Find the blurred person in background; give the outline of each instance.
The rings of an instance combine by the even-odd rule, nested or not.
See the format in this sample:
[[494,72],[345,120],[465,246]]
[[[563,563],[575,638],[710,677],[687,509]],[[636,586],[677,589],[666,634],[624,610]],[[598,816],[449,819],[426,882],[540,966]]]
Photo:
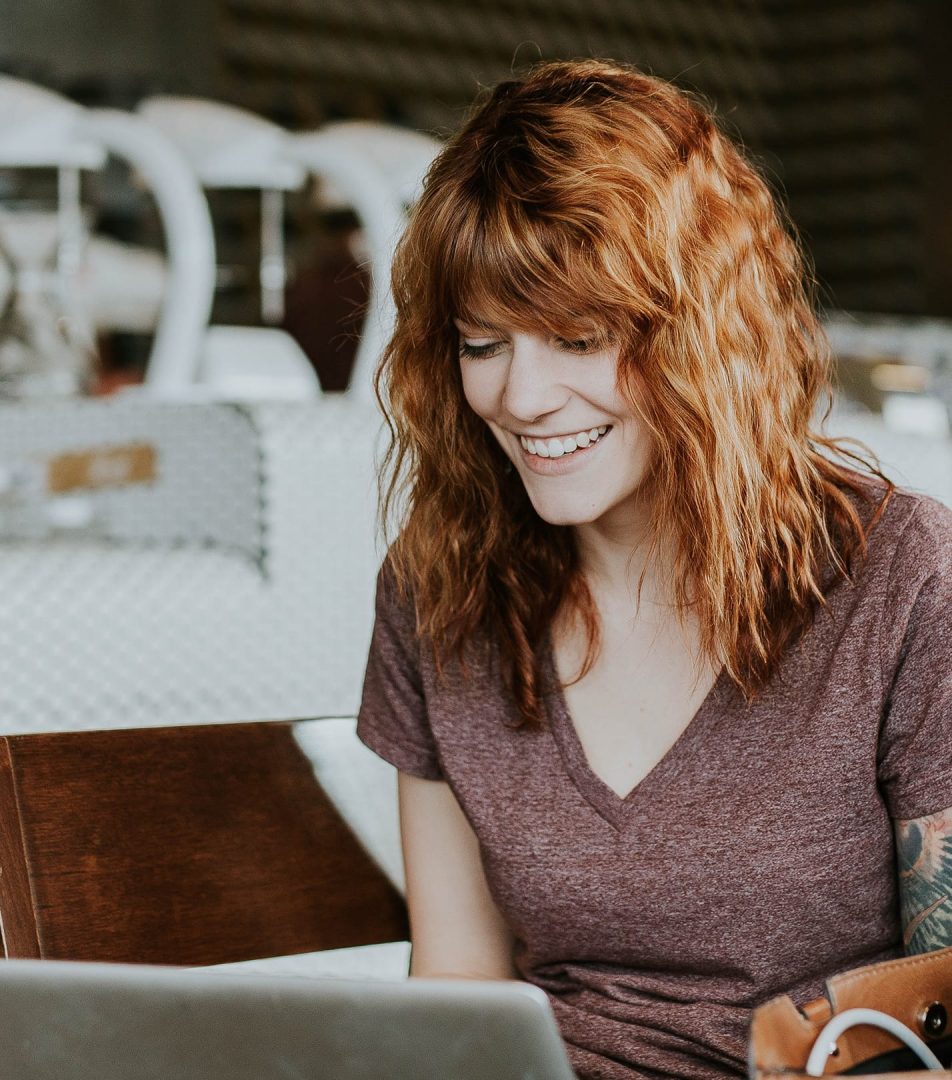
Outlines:
[[377,613],[359,721],[361,739],[397,767],[413,946],[411,975],[524,979],[546,990],[580,1078],[743,1076],[751,1007],[781,992],[809,1001],[836,971],[952,942],[947,906],[952,870],[952,677],[945,644],[952,629],[952,512],[902,490],[813,427],[816,406],[828,387],[830,355],[811,303],[800,253],[763,180],[697,101],[664,82],[618,65],[590,61],[542,64],[524,78],[499,84],[436,161],[394,263],[397,327],[379,374],[394,436],[387,462],[385,511],[404,510],[378,582]]

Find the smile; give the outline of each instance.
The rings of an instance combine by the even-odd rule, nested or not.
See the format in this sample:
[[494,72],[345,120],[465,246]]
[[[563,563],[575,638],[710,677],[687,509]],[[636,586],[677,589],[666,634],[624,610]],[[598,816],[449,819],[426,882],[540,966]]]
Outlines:
[[519,436],[522,447],[531,455],[542,458],[558,458],[575,453],[579,450],[587,448],[595,443],[611,429],[609,425],[601,425],[571,435],[552,437],[546,439],[538,438],[534,439],[524,436]]

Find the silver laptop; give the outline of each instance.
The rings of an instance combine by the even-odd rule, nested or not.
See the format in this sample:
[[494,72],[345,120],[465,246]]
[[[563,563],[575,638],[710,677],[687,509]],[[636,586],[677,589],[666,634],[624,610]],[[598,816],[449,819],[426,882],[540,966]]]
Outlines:
[[575,1080],[544,993],[521,983],[436,980],[382,981],[225,974],[143,966],[0,959],[0,1075],[18,1080]]

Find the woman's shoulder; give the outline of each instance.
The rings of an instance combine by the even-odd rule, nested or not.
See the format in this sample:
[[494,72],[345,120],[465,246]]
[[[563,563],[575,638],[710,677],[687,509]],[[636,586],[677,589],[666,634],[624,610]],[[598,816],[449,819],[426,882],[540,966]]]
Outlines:
[[952,509],[929,496],[898,488],[893,491],[869,532],[866,561],[854,581],[855,594],[870,601],[879,612],[880,636],[887,654],[901,648],[903,638],[910,626],[932,627],[933,636],[940,625],[946,626],[952,609]]
[[952,571],[952,509],[930,496],[897,487],[891,494],[880,518],[871,529],[869,537],[870,551],[880,550],[889,557],[894,569],[907,562],[926,574],[943,568]]
[[865,552],[852,559],[848,579],[839,579],[833,590],[852,610],[858,602],[867,611],[898,614],[901,610],[912,608],[924,587],[935,593],[952,592],[952,509],[932,497],[899,487],[891,487],[876,477],[854,474],[844,489],[857,513],[866,538]]
[[377,620],[384,620],[397,626],[409,637],[415,636],[417,623],[416,614],[416,601],[413,585],[408,575],[399,571],[393,546],[386,552],[377,574],[375,607]]
[[879,476],[850,470],[840,488],[855,508],[867,539],[869,557],[872,562],[889,561],[897,549],[909,547],[916,549],[925,557],[948,555],[949,547],[952,543],[952,509],[933,497],[889,483]]
[[388,550],[378,571],[376,585],[374,646],[378,640],[388,640],[399,645],[406,655],[413,655],[423,674],[438,675],[461,670],[478,679],[494,678],[497,644],[490,630],[483,625],[479,625],[460,641],[448,636],[438,648],[428,627],[420,597],[425,587],[425,580],[422,586],[413,569],[401,564],[399,552],[393,544]]

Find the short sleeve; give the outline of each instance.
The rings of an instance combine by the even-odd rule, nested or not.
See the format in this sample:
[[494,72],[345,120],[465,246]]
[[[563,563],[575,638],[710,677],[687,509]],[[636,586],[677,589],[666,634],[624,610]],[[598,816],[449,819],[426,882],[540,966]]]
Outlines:
[[392,576],[385,565],[377,579],[374,628],[367,663],[357,727],[358,737],[373,751],[400,770],[425,779],[442,779],[442,772],[428,719],[421,674],[419,638],[416,633],[412,601],[400,597]]
[[907,820],[931,814],[952,805],[952,512],[932,499],[922,499],[903,531],[894,554],[882,619],[881,642],[886,704],[879,744],[879,783],[892,818]]

